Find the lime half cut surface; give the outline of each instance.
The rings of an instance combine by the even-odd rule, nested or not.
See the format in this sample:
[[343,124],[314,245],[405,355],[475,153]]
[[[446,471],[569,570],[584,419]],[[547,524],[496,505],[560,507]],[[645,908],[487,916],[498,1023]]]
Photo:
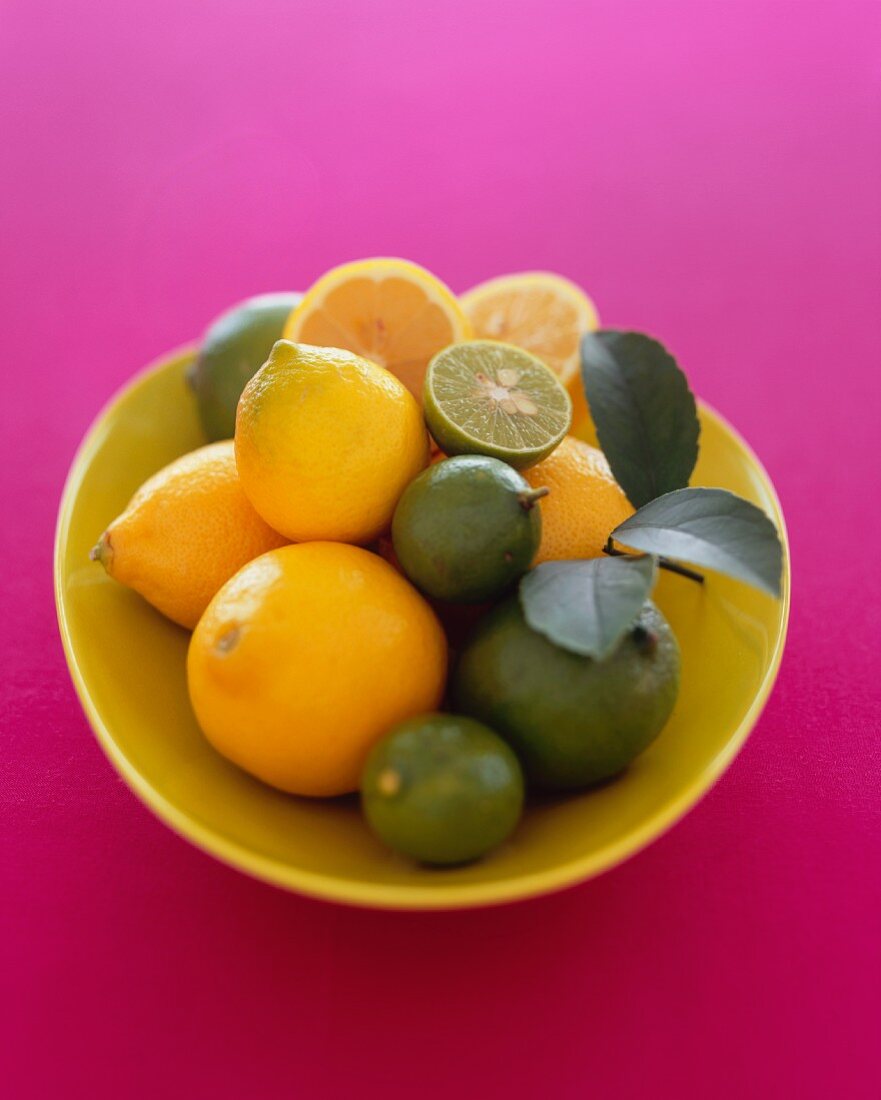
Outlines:
[[472,341],[452,345],[437,354],[429,364],[424,391],[424,411],[429,430],[446,455],[479,454],[496,457],[519,469],[534,465],[547,456],[565,436],[571,424],[572,408],[568,393],[551,370],[533,355],[519,348],[495,341]]

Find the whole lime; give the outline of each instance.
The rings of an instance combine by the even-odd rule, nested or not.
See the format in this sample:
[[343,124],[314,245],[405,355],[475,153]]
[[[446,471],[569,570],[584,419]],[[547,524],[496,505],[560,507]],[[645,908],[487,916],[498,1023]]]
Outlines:
[[459,456],[432,465],[410,483],[397,505],[392,522],[393,549],[405,574],[422,592],[433,598],[456,603],[476,603],[491,599],[502,593],[529,568],[541,542],[541,521],[538,501],[546,490],[532,488],[521,475],[501,460],[483,456]]
[[680,652],[674,635],[660,611],[648,600],[633,626],[607,658],[597,661],[560,648],[528,626],[517,598],[512,596],[482,620],[462,652],[453,680],[453,698],[459,710],[491,725],[514,748],[532,785],[549,790],[577,789],[599,783],[619,773],[656,738],[670,716],[678,694],[680,675]]
[[522,811],[524,788],[522,773],[517,758],[505,742],[483,724],[466,717],[432,713],[406,721],[393,729],[370,751],[362,777],[362,805],[368,823],[377,836],[391,848],[421,862],[432,864],[458,864],[476,859],[501,843],[514,830]]
[[274,344],[281,336],[286,320],[303,296],[292,292],[261,295],[242,302],[219,317],[206,331],[197,357],[188,374],[188,380],[196,396],[200,419],[207,438],[212,441],[233,437],[237,404],[245,385],[267,359]]

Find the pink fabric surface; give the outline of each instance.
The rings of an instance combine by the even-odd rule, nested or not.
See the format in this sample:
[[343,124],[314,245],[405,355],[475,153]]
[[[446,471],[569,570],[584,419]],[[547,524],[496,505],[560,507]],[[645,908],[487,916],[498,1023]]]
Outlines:
[[[14,1098],[446,1096],[876,1098],[881,1090],[881,865],[879,755],[878,441],[881,343],[881,5],[856,2],[516,2],[421,4],[406,0],[219,3],[4,0],[0,8],[0,284],[5,387],[2,408],[2,850],[3,1094]],[[544,267],[570,275],[594,294],[605,322],[653,331],[674,348],[699,394],[729,417],[759,452],[778,487],[791,530],[795,590],[790,637],[778,685],[749,744],[718,786],[676,829],[624,866],[567,893],[503,909],[440,915],[364,913],[301,899],[237,875],[179,840],[134,799],[103,757],[75,700],[57,636],[51,592],[51,544],[58,497],[75,447],[101,403],[150,358],[197,335],[216,313],[251,292],[304,286],[334,262],[380,253],[423,261],[459,290],[502,271]]]

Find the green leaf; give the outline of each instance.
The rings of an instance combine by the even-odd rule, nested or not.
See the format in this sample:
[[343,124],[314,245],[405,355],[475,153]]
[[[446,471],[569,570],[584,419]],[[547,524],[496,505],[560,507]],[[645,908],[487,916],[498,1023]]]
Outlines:
[[550,562],[539,565],[524,577],[520,585],[520,598],[527,624],[554,643],[577,654],[599,659],[608,655],[637,616],[654,584],[656,565],[652,556],[623,556],[586,560]]
[[604,330],[583,336],[581,350],[583,384],[601,446],[614,475],[636,509],[663,494],[687,486],[698,456],[699,425],[695,400],[685,376],[674,359],[659,342],[641,333]]
[[718,571],[780,597],[783,559],[781,542],[774,524],[762,510],[727,490],[712,488],[688,488],[669,493],[645,505],[612,532],[613,538],[631,548],[684,561]]

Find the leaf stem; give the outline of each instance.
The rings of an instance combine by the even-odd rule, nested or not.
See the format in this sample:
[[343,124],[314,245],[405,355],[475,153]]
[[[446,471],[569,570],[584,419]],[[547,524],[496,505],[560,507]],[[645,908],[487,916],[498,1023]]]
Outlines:
[[[658,566],[668,571],[682,576],[701,584],[705,582],[705,577],[696,571],[664,557],[658,556]],[[614,548],[613,540],[610,535],[603,549],[604,553],[611,556],[626,556],[627,552]]]

